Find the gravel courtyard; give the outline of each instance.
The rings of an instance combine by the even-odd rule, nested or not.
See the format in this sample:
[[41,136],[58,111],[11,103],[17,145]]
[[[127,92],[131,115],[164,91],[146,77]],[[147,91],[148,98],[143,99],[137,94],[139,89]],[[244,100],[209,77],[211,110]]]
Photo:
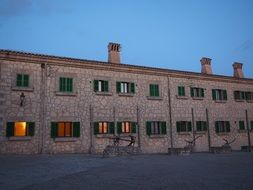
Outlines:
[[0,155],[0,190],[17,189],[35,190],[38,189],[59,189],[63,190],[76,189],[100,189],[111,190],[118,189],[122,190],[139,189],[170,189],[175,190],[179,189],[196,190],[220,189],[224,190],[253,189],[253,153],[238,153],[228,154],[194,154],[187,156],[149,155],[143,155],[123,157],[103,158],[99,156],[85,155],[80,154],[66,155]]

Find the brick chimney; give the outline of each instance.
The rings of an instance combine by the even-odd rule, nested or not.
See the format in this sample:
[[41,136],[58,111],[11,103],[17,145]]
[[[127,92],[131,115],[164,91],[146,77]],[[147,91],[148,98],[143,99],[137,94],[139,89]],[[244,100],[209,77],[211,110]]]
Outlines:
[[111,63],[120,63],[120,51],[121,47],[120,44],[116,43],[111,43],[111,41],[108,45],[108,62]]
[[243,64],[242,63],[234,62],[233,66],[234,70],[234,77],[239,78],[244,78],[244,75],[242,69]]
[[212,59],[204,57],[200,60],[201,64],[202,67],[201,68],[201,73],[204,74],[212,74],[211,61]]

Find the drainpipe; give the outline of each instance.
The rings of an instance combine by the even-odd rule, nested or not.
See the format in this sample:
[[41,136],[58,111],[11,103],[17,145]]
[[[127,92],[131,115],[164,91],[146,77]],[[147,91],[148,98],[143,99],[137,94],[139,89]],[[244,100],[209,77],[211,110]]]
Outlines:
[[140,121],[139,112],[139,108],[137,104],[137,129],[138,135],[137,133],[138,137],[138,146],[140,150],[141,148],[141,144],[140,131]]
[[248,141],[248,151],[251,152],[251,148],[252,150],[251,145],[250,132],[249,125],[248,114],[247,110],[245,110],[246,120],[247,133]]
[[92,105],[89,106],[90,118],[90,151],[89,151],[91,155],[94,151],[93,138],[93,130],[94,132],[93,127],[93,112]]
[[[195,138],[195,125],[194,112],[193,108],[191,108],[192,122],[192,127],[193,139],[196,139]],[[194,147],[195,145],[195,140],[193,142]]]
[[210,127],[209,122],[208,110],[206,107],[206,117],[207,127],[208,141],[208,148],[210,153],[211,145],[210,132],[210,130],[209,125]]
[[172,149],[173,147],[173,134],[172,127],[173,129],[172,124],[172,115],[171,100],[171,95],[170,90],[169,86],[170,88],[169,81],[170,83],[169,79],[169,75],[168,78],[168,101],[169,115],[170,132],[170,144]]

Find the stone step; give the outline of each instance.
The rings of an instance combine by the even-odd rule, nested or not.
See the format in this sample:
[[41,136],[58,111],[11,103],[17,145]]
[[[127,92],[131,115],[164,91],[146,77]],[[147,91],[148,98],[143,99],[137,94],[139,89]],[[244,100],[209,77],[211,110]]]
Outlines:
[[129,146],[108,146],[104,149],[103,153],[103,157],[109,157],[120,156],[133,155],[140,154],[141,152],[140,148],[139,147]]

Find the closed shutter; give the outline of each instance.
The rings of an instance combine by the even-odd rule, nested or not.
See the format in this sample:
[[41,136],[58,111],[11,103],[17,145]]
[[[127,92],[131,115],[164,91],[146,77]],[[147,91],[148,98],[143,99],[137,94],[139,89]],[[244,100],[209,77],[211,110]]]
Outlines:
[[180,85],[179,87],[178,85],[178,95],[181,96],[182,96],[181,89]]
[[203,121],[203,131],[207,131],[207,122],[205,121]]
[[116,92],[119,93],[121,92],[121,82],[116,82]]
[[191,93],[191,97],[195,96],[194,95],[194,88],[190,88]]
[[59,80],[59,90],[61,91],[65,91],[65,78],[62,78],[62,76]]
[[155,85],[155,96],[159,97],[159,85]]
[[122,122],[117,122],[117,133],[120,134],[122,133]]
[[109,82],[108,81],[104,81],[104,90],[105,92],[109,92]]
[[196,121],[196,129],[197,131],[201,131],[201,121]]
[[155,94],[152,92],[154,92],[154,88],[152,87],[154,87],[151,83],[149,86],[149,91],[150,91],[149,95],[152,96]]
[[225,123],[226,128],[226,132],[230,132],[230,123],[231,122],[227,121]]
[[166,122],[161,122],[161,134],[167,134],[166,126]]
[[181,90],[182,96],[185,96],[185,87],[183,86],[182,85]]
[[131,122],[131,133],[136,133],[137,123],[135,122]]
[[58,123],[56,122],[51,122],[51,138],[53,138],[57,137],[58,127]]
[[241,92],[241,97],[244,101],[246,99],[245,94],[245,92]]
[[22,75],[21,74],[17,74],[16,79],[16,86],[21,87],[22,85]]
[[76,137],[80,137],[80,122],[73,122],[73,136]]
[[27,122],[28,132],[28,136],[34,136],[35,130],[35,123],[33,122]]
[[14,136],[14,127],[15,123],[13,122],[7,122],[6,129],[6,137],[9,137]]
[[109,134],[114,134],[114,122],[109,122]]
[[93,125],[94,131],[94,135],[99,134],[99,122],[94,122]]
[[176,124],[177,132],[181,132],[181,127],[180,129],[181,124],[180,126],[180,121],[177,121]]
[[223,90],[223,96],[224,100],[227,100],[227,91],[225,90]]
[[131,93],[135,93],[135,83],[130,83],[131,85]]
[[67,80],[67,88],[66,88],[68,92],[72,92],[73,90],[73,80],[74,79],[70,78],[65,79]]
[[201,90],[201,97],[204,97],[204,89],[203,88],[199,89]]
[[29,85],[29,75],[23,75],[23,85],[24,87],[28,87]]
[[152,122],[151,121],[147,121],[146,124],[146,132],[149,137],[151,134],[151,130]]
[[212,89],[212,96],[213,100],[216,100],[216,90],[214,89]]
[[219,130],[219,122],[217,120],[215,123],[215,129],[216,133],[217,133],[221,132]]
[[94,80],[93,83],[94,91],[97,92],[98,90],[98,80]]
[[187,130],[188,132],[192,131],[192,123],[191,122],[187,122]]
[[239,121],[239,128],[240,130],[244,130],[245,128],[244,121]]

